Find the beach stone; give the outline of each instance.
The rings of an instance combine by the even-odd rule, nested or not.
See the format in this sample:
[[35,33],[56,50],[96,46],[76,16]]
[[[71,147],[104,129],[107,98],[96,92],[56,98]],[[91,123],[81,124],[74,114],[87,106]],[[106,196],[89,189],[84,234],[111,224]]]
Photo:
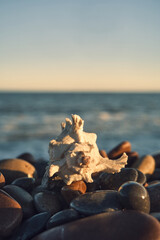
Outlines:
[[40,192],[34,195],[34,204],[37,211],[37,212],[41,213],[39,212],[51,212],[49,213],[54,214],[60,211],[61,209],[62,211],[62,205],[59,198],[57,194],[53,192],[49,192],[49,191],[47,192]]
[[139,159],[139,155],[138,152],[134,152],[136,151],[132,152],[126,152],[127,156],[128,154],[128,159],[126,167],[132,167],[133,164]]
[[148,175],[152,175],[155,169],[155,162],[154,158],[150,155],[145,155],[145,156],[137,160],[133,166],[131,166],[139,170],[143,173]]
[[152,184],[147,187],[146,188],[149,194],[150,200],[150,209],[151,207],[150,211],[151,213],[154,212],[160,212],[160,183],[154,183],[156,184]]
[[37,172],[38,178],[42,178],[44,176],[46,169],[47,165],[48,167],[48,162],[46,160],[42,159],[38,159],[34,164],[35,167]]
[[148,181],[147,184],[146,182],[147,186],[155,184],[160,183],[160,180],[156,180],[152,181]]
[[10,184],[15,185],[22,188],[28,192],[32,191],[34,187],[35,183],[35,178],[22,177],[24,178],[19,178],[14,180],[14,181]]
[[152,154],[152,155],[155,160],[155,162],[156,168],[160,168],[160,152],[156,153]]
[[117,157],[121,155],[125,152],[131,152],[131,143],[127,141],[124,141],[122,142],[114,148],[108,153],[108,157],[111,159],[114,159],[119,158]]
[[12,183],[15,179],[23,177],[32,177],[36,178],[37,175],[35,167],[26,161],[21,159],[5,159],[0,161],[0,170],[4,176],[6,181],[6,184],[8,184]]
[[160,222],[160,212],[154,212],[150,214],[150,215],[154,217]]
[[18,156],[17,157],[17,158],[25,160],[33,165],[34,165],[36,161],[33,155],[27,152],[25,153],[23,153]]
[[149,181],[160,180],[160,168],[155,168],[155,170],[153,174],[149,177]]
[[150,212],[150,201],[148,193],[146,189],[140,184],[136,182],[131,181],[126,183],[125,183],[120,187],[119,192],[119,197],[120,201],[124,208],[143,212],[148,213]]
[[72,209],[64,209],[66,210],[61,210],[63,211],[58,212],[51,217],[48,222],[46,228],[49,229],[59,225],[66,224],[64,223],[70,222],[76,220],[81,217],[80,216],[79,214],[76,210]]
[[52,178],[51,176],[48,180],[48,185],[47,189],[50,190],[52,190],[56,192],[60,192],[62,187],[65,185],[66,185],[64,181],[63,181],[61,177],[56,174],[54,174]]
[[51,216],[52,215],[48,212],[44,212],[35,215],[30,218],[29,218],[21,224],[20,228],[18,229],[14,235],[11,240],[29,240],[38,234],[45,230],[46,225],[48,221]]
[[119,200],[118,196],[118,192],[113,190],[99,190],[101,191],[91,192],[87,193],[76,198],[70,203],[70,207],[76,210],[80,213],[85,215],[86,216],[97,214],[104,212],[121,210],[122,208],[122,206]]
[[82,181],[76,181],[71,183],[73,184],[63,186],[61,190],[61,193],[67,203],[70,204],[71,201],[75,198],[86,192],[87,188],[86,183],[85,185],[84,181],[80,180]]
[[0,188],[2,188],[5,184],[5,179],[2,173],[0,171]]
[[15,228],[19,227],[18,226],[21,222],[23,214],[22,213],[22,209],[18,202],[15,200],[4,191],[2,190],[0,190],[0,240],[2,236],[3,237],[6,237],[11,235]]
[[41,186],[43,185],[40,185],[36,186],[31,192],[31,194],[34,198],[34,194],[35,195],[40,192],[47,192],[49,191],[45,188]]
[[90,240],[88,239],[95,240],[154,240],[160,240],[160,225],[158,221],[153,217],[147,214],[141,212],[133,211],[119,211],[113,212],[103,213],[96,215],[88,217],[69,223],[50,229],[40,234],[31,240],[83,240]]
[[34,215],[35,213],[35,211],[33,203],[33,197],[26,191],[20,187],[19,187],[15,185],[7,185],[3,187],[3,190],[6,192],[12,197],[21,205],[23,213],[23,217],[26,218],[28,218]]
[[142,173],[142,172],[137,169],[138,175],[137,182],[143,185],[144,183],[145,185],[146,179],[147,181],[146,175]]
[[105,150],[99,150],[100,155],[105,158],[108,157],[108,156]]
[[123,168],[122,167],[121,172],[113,174],[105,173],[101,174],[100,177],[100,181],[101,189],[116,190],[118,190],[120,186],[124,183],[128,181],[137,181],[138,176],[138,172],[133,168]]

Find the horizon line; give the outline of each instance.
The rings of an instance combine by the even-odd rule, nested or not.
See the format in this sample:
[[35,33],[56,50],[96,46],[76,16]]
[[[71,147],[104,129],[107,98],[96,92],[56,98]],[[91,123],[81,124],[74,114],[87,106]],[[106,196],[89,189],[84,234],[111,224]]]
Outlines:
[[85,90],[0,90],[0,93],[116,93],[114,94],[119,93],[145,93],[143,94],[148,93],[153,94],[160,93],[160,90],[91,90],[87,89]]

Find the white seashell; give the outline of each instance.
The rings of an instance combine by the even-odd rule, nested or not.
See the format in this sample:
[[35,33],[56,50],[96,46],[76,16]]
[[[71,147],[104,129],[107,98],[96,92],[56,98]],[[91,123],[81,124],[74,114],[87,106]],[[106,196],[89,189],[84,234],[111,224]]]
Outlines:
[[83,131],[84,122],[79,115],[72,115],[72,121],[66,117],[66,123],[61,123],[62,130],[61,134],[57,138],[50,141],[49,145],[49,149],[50,163],[43,178],[42,183],[43,187],[47,183],[48,179],[56,173],[62,178],[67,185],[69,185],[74,181],[84,180],[84,181],[89,183],[93,182],[92,174],[97,172],[104,171],[110,173],[114,173],[119,172],[127,163],[128,157],[125,152],[119,159],[115,160],[111,160],[108,158],[104,158],[100,155],[99,150],[96,143],[97,135],[94,133],[88,133]]

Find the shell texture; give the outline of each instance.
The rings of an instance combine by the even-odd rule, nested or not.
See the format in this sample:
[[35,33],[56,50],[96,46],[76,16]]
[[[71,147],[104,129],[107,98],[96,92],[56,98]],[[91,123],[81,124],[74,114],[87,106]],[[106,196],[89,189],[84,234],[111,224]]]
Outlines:
[[46,171],[42,181],[42,185],[45,186],[49,178],[53,177],[55,173],[68,185],[75,181],[83,180],[88,183],[93,183],[92,174],[103,171],[110,173],[120,172],[121,168],[125,167],[127,163],[128,157],[125,152],[119,159],[114,160],[110,160],[108,157],[104,158],[100,155],[98,147],[96,143],[97,137],[96,133],[88,133],[83,131],[84,122],[79,115],[72,115],[72,121],[66,117],[66,123],[61,123],[62,130],[61,134],[57,138],[50,141],[49,146],[49,151],[50,161],[49,165],[46,169]]

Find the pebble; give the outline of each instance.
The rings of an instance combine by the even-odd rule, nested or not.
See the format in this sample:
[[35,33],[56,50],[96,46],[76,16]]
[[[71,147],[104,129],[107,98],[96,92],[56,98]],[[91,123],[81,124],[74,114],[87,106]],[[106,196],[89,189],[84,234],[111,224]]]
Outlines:
[[160,212],[160,183],[154,183],[156,184],[152,184],[150,185],[146,188],[149,194],[150,200],[150,208],[151,206],[150,212]]
[[21,159],[5,159],[0,161],[0,167],[1,171],[5,178],[6,182],[6,184],[8,184],[12,183],[15,179],[23,177],[35,177],[37,176],[35,167],[26,161]]
[[153,217],[147,214],[135,211],[119,211],[115,212],[103,213],[88,217],[69,223],[50,229],[40,234],[31,240],[83,240],[90,240],[88,239],[95,240],[106,240],[104,239],[111,240],[160,240],[160,225],[158,221]]
[[128,159],[126,167],[132,167],[133,164],[139,159],[139,155],[138,152],[134,152],[136,151],[132,152],[126,152],[127,156],[128,154]]
[[47,212],[43,212],[35,215],[30,218],[29,218],[24,222],[23,223],[16,233],[12,239],[13,240],[29,240],[33,237],[45,230],[46,225],[48,221],[51,216],[51,214]]
[[28,218],[34,215],[35,213],[35,211],[33,203],[33,197],[26,191],[20,187],[19,187],[15,185],[7,185],[3,187],[4,191],[5,191],[12,197],[21,205],[23,213],[23,217],[26,218]]
[[153,174],[149,177],[149,181],[160,180],[160,168],[155,168],[155,170]]
[[154,158],[150,155],[145,155],[145,156],[137,160],[133,166],[132,167],[136,168],[142,172],[143,173],[148,175],[152,175],[155,169],[155,162]]
[[137,181],[138,175],[138,171],[137,173],[136,169],[130,168],[124,168],[120,170],[122,171],[121,172],[113,174],[104,173],[100,175],[100,181],[101,189],[116,190],[118,190],[120,186],[124,183],[128,181]]
[[37,212],[41,213],[39,212],[51,212],[49,213],[54,214],[61,210],[62,210],[62,206],[59,198],[57,194],[53,192],[49,192],[50,191],[46,192],[40,192],[34,195],[34,204],[37,211]]
[[145,184],[147,179],[145,174],[144,174],[140,171],[137,169],[138,175],[137,182],[143,185],[144,184]]
[[124,208],[143,212],[148,213],[150,212],[150,201],[148,193],[146,189],[140,184],[136,182],[131,181],[126,183],[125,183],[120,187],[119,192],[119,197],[120,201]]
[[125,152],[131,152],[131,143],[127,141],[124,141],[122,142],[114,148],[108,153],[108,157],[111,159],[114,159],[119,158],[117,157],[121,155]]
[[102,213],[102,212],[113,211],[121,210],[122,208],[122,206],[119,200],[118,196],[118,192],[113,190],[99,190],[101,191],[91,192],[87,193],[76,198],[70,203],[70,207],[76,210],[80,213],[85,215],[86,216]]
[[22,188],[28,192],[32,191],[34,187],[35,183],[35,178],[22,177],[24,178],[19,178],[14,180],[11,184],[14,185],[18,186]]
[[156,168],[160,168],[160,152],[159,152],[157,153],[156,153],[152,155],[155,160]]
[[47,165],[48,165],[48,162],[46,160],[42,159],[38,159],[35,163],[34,165],[36,169],[38,177],[38,178],[42,178],[45,173]]
[[86,183],[85,185],[84,181],[80,180],[82,181],[71,182],[73,183],[70,185],[64,185],[66,186],[62,187],[61,192],[62,195],[68,204],[70,204],[71,201],[75,198],[86,192],[87,188]]
[[48,222],[46,228],[49,229],[59,225],[66,224],[64,223],[70,222],[76,220],[81,217],[80,216],[79,214],[76,210],[72,209],[64,209],[66,210],[61,210],[63,211],[58,212],[51,217]]
[[0,171],[0,188],[2,188],[5,184],[5,179],[2,173]]
[[25,160],[33,165],[37,162],[36,161],[33,155],[27,152],[25,153],[23,153],[18,156],[17,157],[17,158]]
[[21,207],[17,201],[15,200],[4,191],[2,190],[0,190],[0,238],[10,236],[16,227],[21,223],[22,217],[23,216]]

